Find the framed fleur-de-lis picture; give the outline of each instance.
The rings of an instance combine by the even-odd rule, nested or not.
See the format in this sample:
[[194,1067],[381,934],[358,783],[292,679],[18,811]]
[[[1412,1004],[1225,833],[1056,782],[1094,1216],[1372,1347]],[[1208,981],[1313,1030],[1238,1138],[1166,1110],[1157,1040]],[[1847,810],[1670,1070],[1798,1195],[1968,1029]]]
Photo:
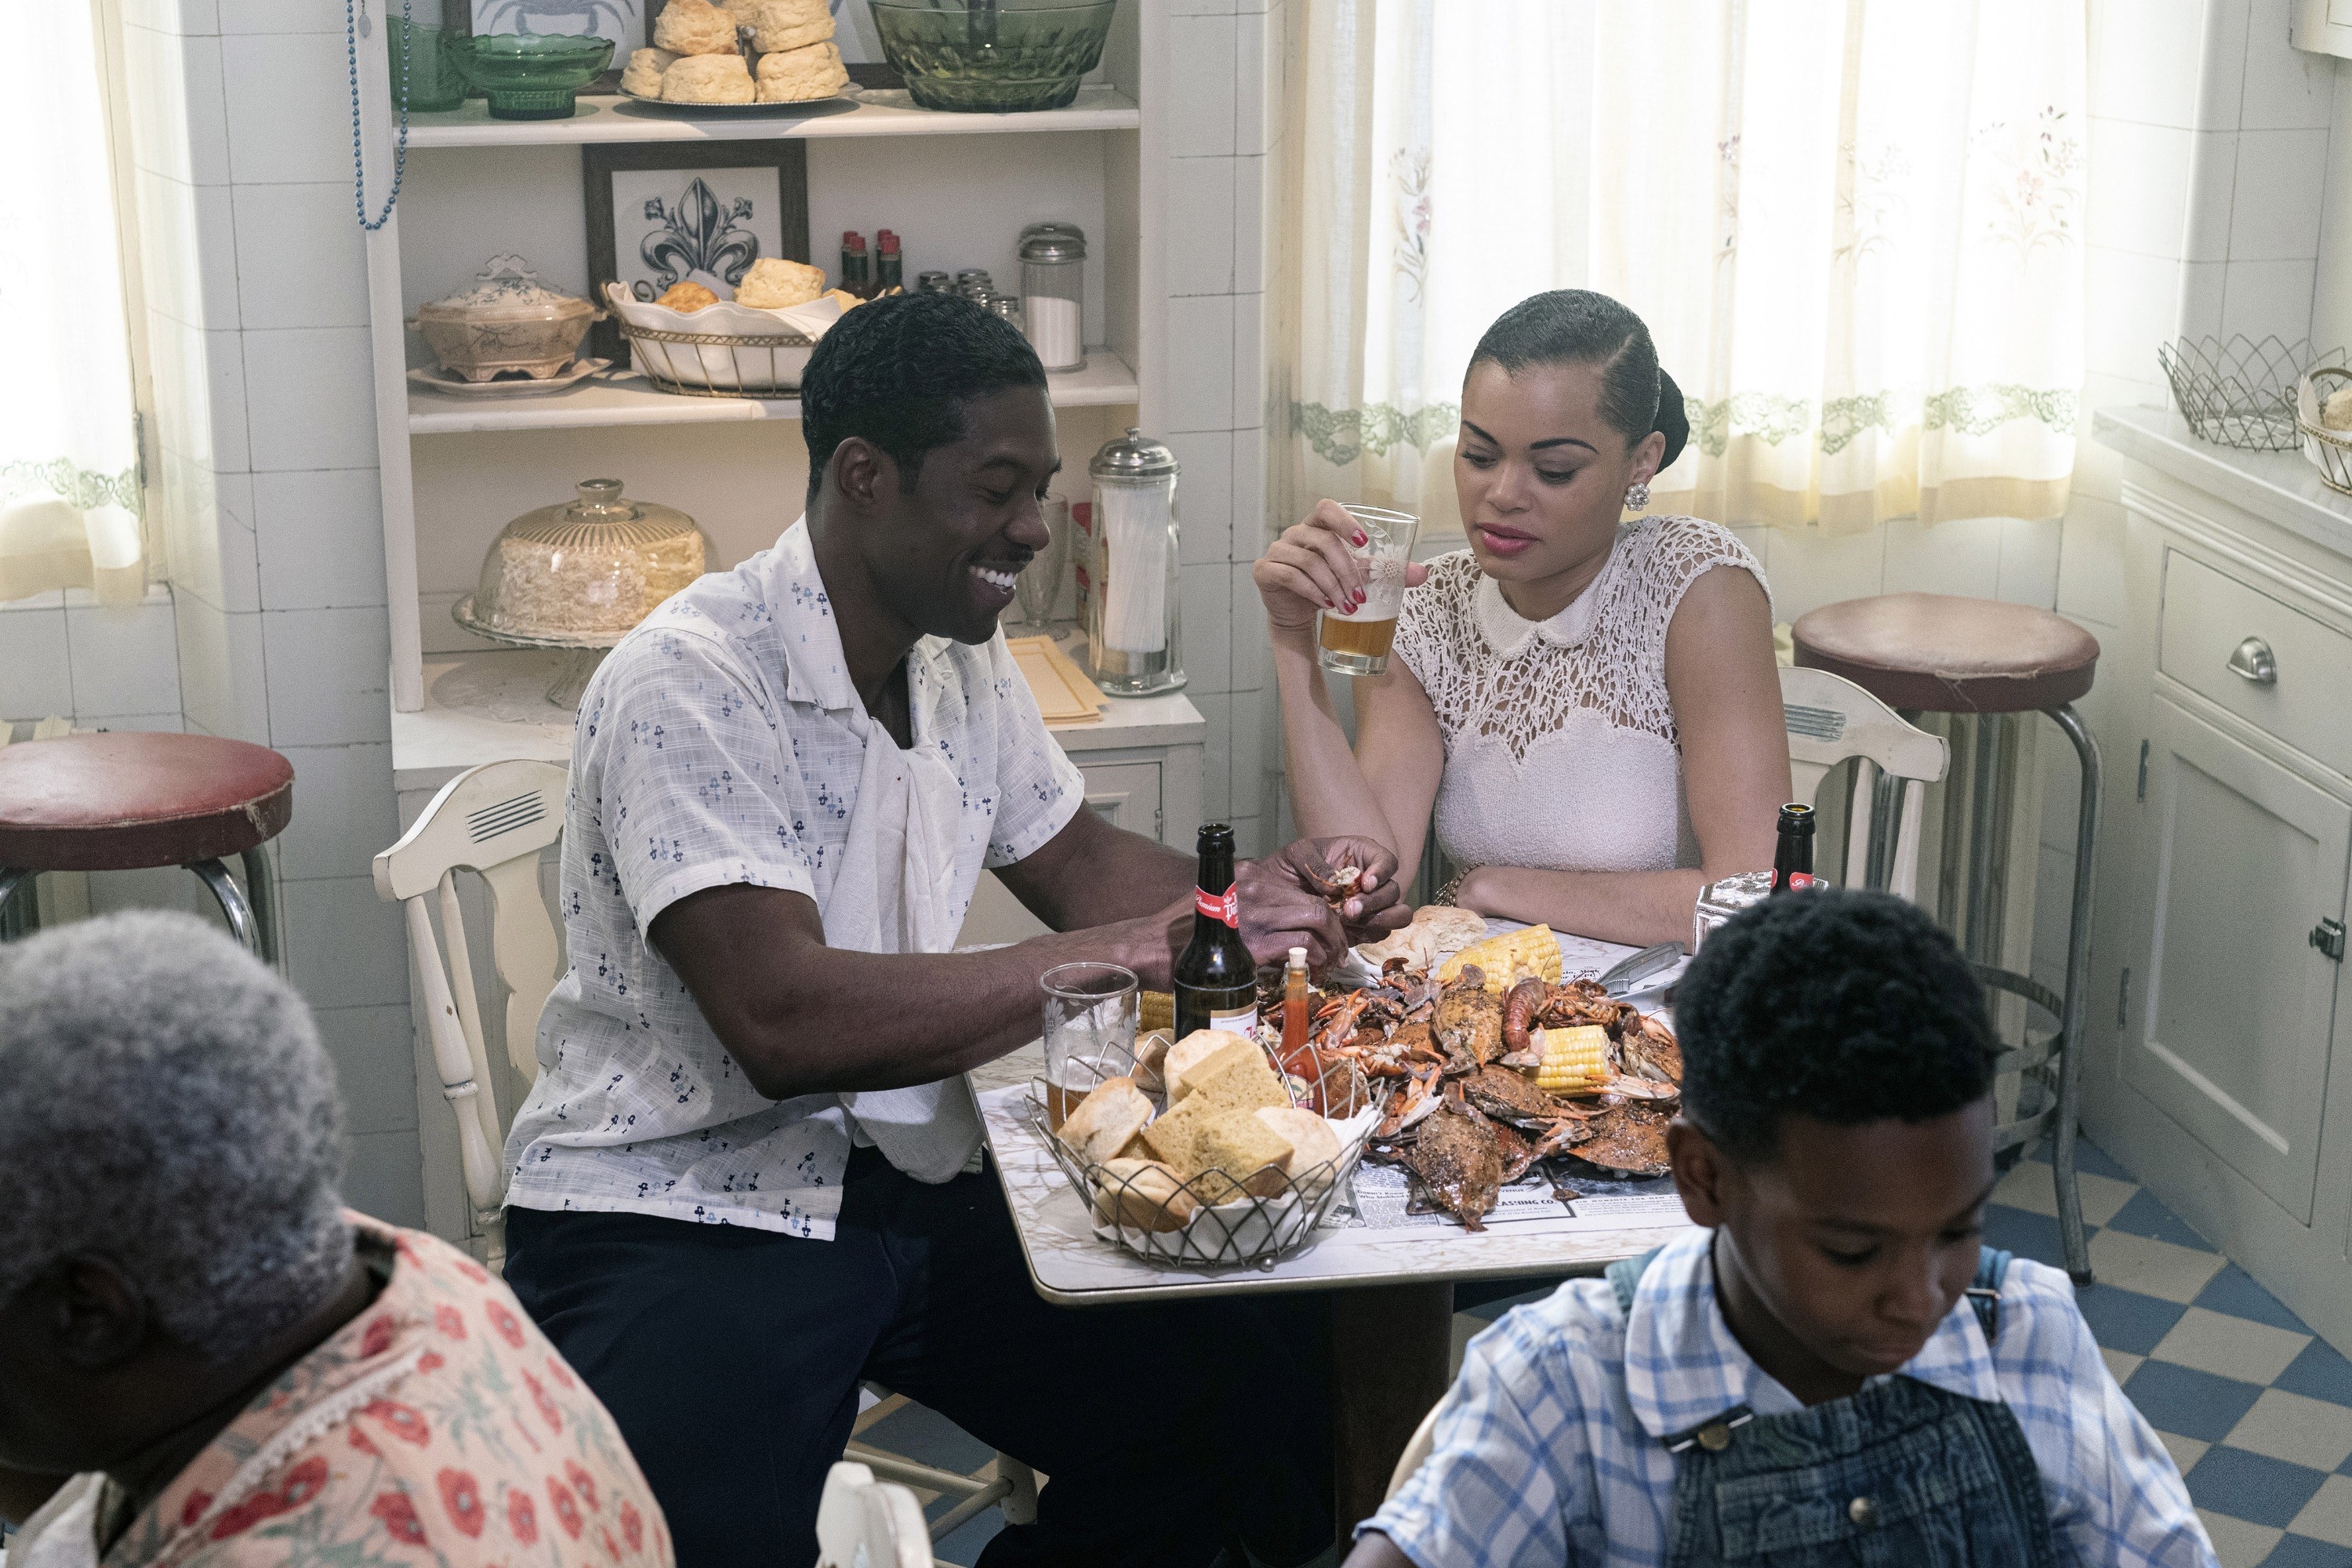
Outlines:
[[[679,282],[695,282],[727,300],[754,261],[770,257],[809,262],[805,142],[781,139],[697,144],[590,143],[582,149],[592,294],[602,304],[605,282],[618,280],[640,300],[653,300]],[[625,344],[611,319],[593,328],[594,353],[625,364]]]

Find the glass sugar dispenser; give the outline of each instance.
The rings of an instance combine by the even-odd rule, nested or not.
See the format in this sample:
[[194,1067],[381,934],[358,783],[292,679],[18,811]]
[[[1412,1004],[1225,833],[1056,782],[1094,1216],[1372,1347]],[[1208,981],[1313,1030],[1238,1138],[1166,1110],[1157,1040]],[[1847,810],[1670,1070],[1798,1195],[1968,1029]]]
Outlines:
[[1180,466],[1170,447],[1130,426],[1126,435],[1105,445],[1088,465],[1094,489],[1092,533],[1087,556],[1087,673],[1106,692],[1118,696],[1142,696],[1176,689],[1185,685],[1181,647],[1177,492]]
[[1047,371],[1082,370],[1086,363],[1083,337],[1085,236],[1076,225],[1059,222],[1032,224],[1021,231],[1018,250],[1021,265],[1021,289],[1027,336]]
[[494,641],[516,647],[564,648],[577,651],[548,690],[548,700],[560,707],[573,708],[601,657],[662,602],[702,575],[712,559],[709,541],[691,517],[667,506],[627,500],[619,479],[597,479],[578,482],[576,500],[529,511],[506,525],[486,557],[476,593],[459,601],[452,614],[458,626]]

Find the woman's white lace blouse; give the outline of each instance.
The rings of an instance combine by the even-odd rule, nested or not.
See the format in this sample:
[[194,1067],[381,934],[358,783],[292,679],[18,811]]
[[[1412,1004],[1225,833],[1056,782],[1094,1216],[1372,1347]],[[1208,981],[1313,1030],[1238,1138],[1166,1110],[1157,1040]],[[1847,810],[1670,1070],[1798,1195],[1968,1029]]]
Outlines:
[[1654,516],[1622,527],[1608,561],[1584,594],[1550,619],[1533,623],[1514,612],[1466,549],[1433,559],[1428,580],[1404,595],[1393,649],[1427,692],[1438,719],[1446,756],[1433,824],[1440,847],[1459,868],[1497,864],[1545,869],[1632,871],[1698,864],[1683,798],[1678,734],[1666,683],[1664,654],[1667,629],[1688,585],[1714,566],[1737,566],[1766,585],[1761,564],[1727,529],[1688,516]]

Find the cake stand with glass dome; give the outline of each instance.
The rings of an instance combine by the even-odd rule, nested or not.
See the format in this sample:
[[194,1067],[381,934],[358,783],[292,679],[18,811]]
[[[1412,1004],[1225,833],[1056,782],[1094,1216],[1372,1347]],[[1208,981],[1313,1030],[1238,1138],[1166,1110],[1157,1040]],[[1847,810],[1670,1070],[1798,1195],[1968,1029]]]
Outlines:
[[509,647],[571,650],[545,697],[551,705],[572,711],[604,655],[662,602],[705,573],[710,558],[710,543],[692,518],[672,508],[625,500],[621,480],[600,479],[580,482],[576,500],[528,512],[506,525],[486,558],[476,593],[460,600],[452,611],[457,625],[479,637]]

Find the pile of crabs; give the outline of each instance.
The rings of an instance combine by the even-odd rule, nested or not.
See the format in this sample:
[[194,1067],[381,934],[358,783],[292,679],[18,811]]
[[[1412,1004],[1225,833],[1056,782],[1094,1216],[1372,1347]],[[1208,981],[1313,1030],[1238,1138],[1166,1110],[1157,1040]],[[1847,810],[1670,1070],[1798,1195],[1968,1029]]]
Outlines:
[[[1503,1186],[1521,1179],[1538,1163],[1559,1157],[1569,1173],[1621,1179],[1664,1176],[1669,1171],[1664,1131],[1678,1100],[1683,1061],[1675,1037],[1661,1021],[1613,998],[1590,978],[1554,984],[1528,977],[1501,993],[1489,989],[1484,970],[1472,963],[1442,986],[1426,973],[1393,968],[1373,986],[1328,995],[1317,1007],[1310,1044],[1324,1083],[1390,1079],[1382,1115],[1367,1147],[1367,1158],[1401,1166],[1412,1176],[1415,1207],[1445,1211],[1471,1231],[1482,1230]],[[1541,1054],[1531,1031],[1596,1025],[1607,1033],[1609,1078],[1572,1095],[1546,1091],[1533,1079]]]

